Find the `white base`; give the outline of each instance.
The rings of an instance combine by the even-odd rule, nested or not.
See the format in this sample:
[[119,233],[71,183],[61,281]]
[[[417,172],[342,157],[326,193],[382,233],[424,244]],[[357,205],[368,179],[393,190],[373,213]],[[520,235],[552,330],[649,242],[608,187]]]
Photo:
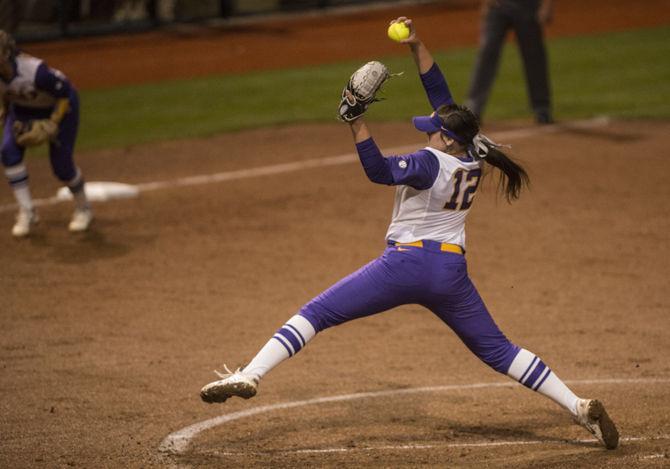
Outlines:
[[[113,182],[85,182],[85,192],[89,201],[106,201],[114,199],[133,198],[139,196],[139,190],[136,186],[128,184]],[[68,187],[63,187],[58,190],[56,197],[59,200],[72,200],[73,197]]]

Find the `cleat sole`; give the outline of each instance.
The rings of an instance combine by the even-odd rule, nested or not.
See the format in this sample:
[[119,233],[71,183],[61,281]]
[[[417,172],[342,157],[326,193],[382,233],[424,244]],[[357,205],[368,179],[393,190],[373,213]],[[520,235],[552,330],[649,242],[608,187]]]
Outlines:
[[609,416],[601,402],[597,400],[594,400],[590,402],[588,410],[588,416],[590,420],[597,422],[602,434],[602,439],[607,449],[613,449],[617,448],[619,441],[619,433],[614,423]]

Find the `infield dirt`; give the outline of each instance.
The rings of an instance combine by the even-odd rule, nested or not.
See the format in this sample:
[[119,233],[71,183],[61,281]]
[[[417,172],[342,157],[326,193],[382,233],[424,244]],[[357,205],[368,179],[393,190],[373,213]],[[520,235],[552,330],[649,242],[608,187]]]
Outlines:
[[[474,358],[444,324],[420,307],[405,307],[329,330],[263,380],[258,397],[211,407],[199,401],[198,389],[215,377],[211,369],[244,363],[304,302],[382,252],[394,189],[369,183],[358,164],[354,163],[227,182],[143,193],[140,198],[93,205],[97,216],[93,231],[77,237],[65,230],[71,207],[64,203],[42,208],[36,235],[20,242],[11,238],[12,212],[3,212],[0,221],[1,380],[0,385],[0,467],[158,467],[163,466],[370,467],[661,467],[669,465],[670,393],[668,382],[575,384],[576,393],[603,400],[625,439],[619,449],[607,452],[591,442],[570,441],[590,437],[554,404],[523,388],[460,390],[334,403],[273,412],[219,426],[200,435],[182,456],[159,455],[158,444],[171,432],[215,416],[264,405],[356,392],[505,381]],[[562,379],[670,380],[669,295],[670,167],[665,150],[669,144],[669,122],[614,122],[582,129],[566,123],[542,130],[524,122],[490,123],[487,133],[505,136],[529,171],[533,187],[513,206],[496,197],[493,178],[488,178],[469,217],[467,255],[471,275],[501,328],[513,341],[539,354]],[[204,138],[77,154],[77,159],[90,181],[109,180],[136,184],[352,153],[347,126],[335,124],[277,127]],[[275,67],[276,50],[262,58],[251,52],[277,34],[300,38],[298,20],[287,29],[274,23],[246,26],[232,38],[226,28],[182,35],[157,33],[137,37],[137,52],[147,49],[155,59],[146,63],[147,76],[140,76],[123,38],[88,39],[105,54],[118,53],[119,71],[125,56],[130,71],[98,75],[109,81],[88,82],[73,43],[35,45],[33,49],[87,88],[174,76],[172,68],[153,75],[162,63],[155,49],[172,39],[173,68],[188,61],[200,63],[201,41],[240,41],[247,50],[232,61],[214,60],[218,66]],[[559,2],[554,34],[571,34],[563,18],[583,17],[574,33],[603,28],[643,27],[668,16],[667,2],[649,1],[647,15],[628,14],[630,2],[580,1]],[[361,14],[355,21],[320,17],[316,39],[328,61],[351,57],[340,41],[328,40],[331,21],[334,29],[350,26],[359,38],[365,21],[386,23],[398,11]],[[405,122],[371,125],[382,149],[424,142]],[[430,6],[403,10],[427,22],[459,14],[453,28],[467,24],[471,42],[477,13],[469,8],[446,12]],[[34,196],[52,197],[58,187],[44,158],[28,159]],[[317,63],[307,45],[295,56]],[[0,206],[12,203],[10,190],[0,191]],[[225,71],[206,68],[204,60],[200,74]],[[502,447],[495,443],[534,442]],[[531,129],[520,137],[509,131]]]

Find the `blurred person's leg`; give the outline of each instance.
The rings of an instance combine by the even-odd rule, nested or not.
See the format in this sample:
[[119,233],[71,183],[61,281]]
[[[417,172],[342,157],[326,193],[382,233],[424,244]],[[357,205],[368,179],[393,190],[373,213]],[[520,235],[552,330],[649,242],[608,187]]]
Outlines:
[[523,62],[530,105],[538,123],[551,123],[552,119],[547,58],[544,41],[543,29],[537,18],[539,2],[534,0],[514,17],[514,28]]
[[219,3],[220,16],[224,18],[228,18],[232,16],[234,12],[235,8],[235,6],[233,0],[220,0]]
[[500,53],[504,43],[506,33],[511,25],[511,21],[504,11],[498,7],[493,7],[486,13],[481,27],[480,40],[480,48],[472,76],[466,104],[478,117],[482,115],[486,104],[498,69]]

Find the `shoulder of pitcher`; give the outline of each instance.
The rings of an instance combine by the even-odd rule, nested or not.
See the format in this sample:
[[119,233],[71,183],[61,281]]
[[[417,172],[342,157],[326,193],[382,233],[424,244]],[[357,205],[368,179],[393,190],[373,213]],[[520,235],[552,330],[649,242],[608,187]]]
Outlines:
[[405,155],[391,156],[387,158],[392,176],[393,180],[393,185],[407,185],[419,190],[426,190],[432,187],[440,172],[440,163],[437,157],[430,151],[423,149],[410,154]]

